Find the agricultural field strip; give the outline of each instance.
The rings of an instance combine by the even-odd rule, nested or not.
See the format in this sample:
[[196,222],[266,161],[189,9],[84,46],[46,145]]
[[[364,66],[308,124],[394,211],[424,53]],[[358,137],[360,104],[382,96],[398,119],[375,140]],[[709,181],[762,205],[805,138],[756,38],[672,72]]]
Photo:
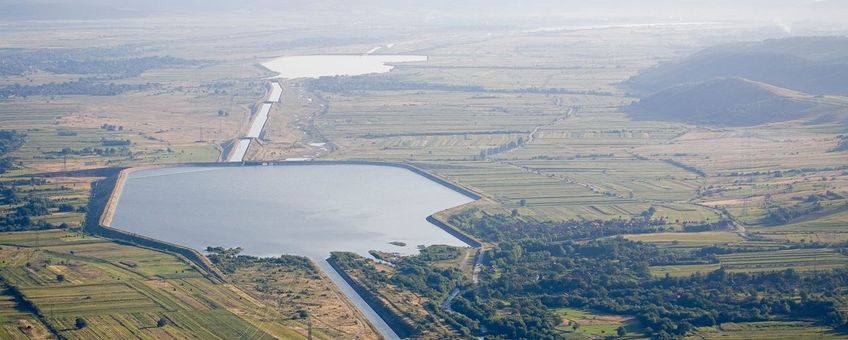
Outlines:
[[[129,321],[130,315],[152,315],[148,313],[166,313],[170,319],[175,313],[192,313],[190,319],[179,319],[185,322],[180,329],[196,334],[207,334],[210,339],[223,334],[220,338],[242,337],[245,331],[265,337],[263,333],[227,311],[219,310],[202,311],[207,308],[225,303],[227,309],[251,310],[256,307],[234,297],[230,289],[212,284],[197,273],[182,280],[174,281],[157,279],[149,280],[144,277],[161,276],[174,269],[173,265],[158,266],[162,272],[150,272],[149,264],[163,258],[170,258],[184,269],[192,269],[171,255],[158,253],[149,250],[118,245],[106,241],[94,242],[75,242],[81,239],[65,232],[48,231],[43,233],[31,232],[0,235],[0,239],[5,243],[34,243],[35,241],[57,245],[46,247],[54,250],[35,248],[3,249],[2,251],[22,252],[28,256],[35,256],[66,260],[68,268],[76,268],[80,266],[92,266],[96,268],[107,266],[121,269],[107,282],[94,282],[75,284],[57,282],[55,278],[20,287],[21,291],[43,311],[49,320],[69,335],[79,333],[80,337],[111,334],[125,334],[139,337],[141,329],[155,325],[150,316],[144,325]],[[90,326],[78,331],[73,325],[74,316],[84,315]],[[217,322],[202,321],[205,313],[212,313],[213,318],[224,318]],[[53,265],[38,270],[39,274],[47,278],[56,272],[46,270]],[[122,267],[132,264],[140,273],[134,273]],[[188,335],[172,329],[179,337]],[[108,327],[117,327],[111,332],[104,332]],[[164,289],[164,282],[175,289]],[[72,272],[67,272],[69,281],[74,276]],[[23,265],[16,262],[5,265]],[[80,253],[90,253],[85,256],[76,255]],[[120,310],[121,314],[114,314],[114,310]],[[209,306],[198,310],[198,306]],[[98,255],[105,258],[91,258]],[[16,278],[11,282],[20,282]],[[141,276],[145,271],[148,276]],[[142,253],[154,256],[143,256]],[[212,333],[204,333],[211,329]]]
[[802,249],[780,250],[727,254],[717,256],[720,262],[716,264],[683,265],[659,266],[651,267],[651,271],[656,275],[663,275],[667,273],[678,276],[687,276],[696,272],[706,273],[722,267],[730,271],[748,272],[777,271],[791,268],[801,271],[827,270],[837,268],[845,268],[848,264],[848,257],[839,253],[832,249]]

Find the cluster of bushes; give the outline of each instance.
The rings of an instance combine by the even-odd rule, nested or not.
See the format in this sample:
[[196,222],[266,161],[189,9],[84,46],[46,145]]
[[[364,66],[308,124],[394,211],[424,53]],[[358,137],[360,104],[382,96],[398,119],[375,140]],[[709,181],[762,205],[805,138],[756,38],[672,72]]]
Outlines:
[[105,139],[101,139],[101,145],[106,146],[128,146],[132,144],[132,141],[129,139],[124,140],[116,139],[107,139],[103,138]]
[[224,272],[230,274],[234,273],[239,268],[259,264],[276,264],[299,269],[304,271],[309,274],[317,274],[317,270],[309,259],[300,256],[284,255],[277,257],[269,257],[263,258],[240,254],[243,248],[233,248],[213,247],[211,246],[206,248],[207,256],[211,262]]
[[676,160],[670,159],[666,159],[665,162],[672,165],[683,169],[696,174],[697,175],[701,177],[705,177],[706,173],[702,170],[698,168],[681,162]]
[[8,153],[18,149],[22,146],[26,136],[26,133],[21,133],[15,130],[0,130],[0,174],[4,173],[14,166],[14,163],[12,158],[8,156]]
[[[503,318],[494,311],[510,311],[512,303],[536,299],[549,308],[563,307],[588,308],[614,314],[635,315],[646,327],[647,333],[656,338],[671,338],[685,335],[696,326],[712,326],[726,322],[766,321],[782,318],[809,318],[838,327],[844,326],[848,320],[844,311],[845,301],[836,288],[848,285],[848,269],[799,275],[795,270],[761,273],[731,273],[721,269],[705,274],[695,274],[686,278],[652,277],[648,269],[654,262],[674,263],[674,256],[651,245],[616,238],[585,242],[528,240],[502,242],[488,253],[488,264],[496,270],[484,273],[480,289],[469,291],[454,303],[454,309],[478,321],[490,331],[497,329],[491,325]],[[497,334],[512,338],[541,338],[551,335],[550,323],[524,321],[525,329],[504,328]],[[554,319],[545,308],[536,320]],[[684,256],[680,261],[691,260]],[[523,330],[529,333],[514,333]]]
[[848,135],[838,135],[836,139],[836,146],[832,149],[829,151],[833,152],[848,151]]
[[648,233],[663,231],[667,230],[665,219],[647,219],[643,218],[583,221],[574,220],[568,221],[537,221],[533,219],[514,215],[481,213],[478,209],[470,209],[458,214],[451,216],[449,220],[450,223],[484,239],[492,242],[529,238],[538,238],[556,240],[579,239],[588,239],[614,235]]
[[37,85],[26,85],[14,84],[0,88],[0,98],[38,96],[71,95],[110,96],[118,95],[125,92],[134,91],[142,91],[158,87],[160,85],[154,83],[138,84],[118,84],[93,78],[80,78],[78,80]]
[[[41,178],[20,178],[6,181],[0,187],[0,204],[13,206],[10,210],[0,213],[0,232],[7,231],[40,230],[58,227],[68,227],[63,223],[57,226],[42,220],[37,220],[33,217],[48,215],[51,209],[55,208],[63,212],[67,212],[77,210],[70,204],[58,204],[45,197],[23,196],[17,191],[17,186],[24,185],[40,185],[47,182]],[[0,130],[0,174],[4,173],[13,167],[14,163],[8,153],[16,150],[23,145],[26,135],[13,130]]]
[[125,147],[121,147],[117,148],[113,147],[96,148],[88,147],[77,149],[67,147],[57,151],[48,151],[42,152],[47,155],[58,156],[65,156],[69,155],[84,156],[94,155],[101,156],[120,155],[123,156],[129,154],[129,149]]
[[327,92],[368,91],[392,91],[415,90],[450,91],[473,92],[482,92],[486,90],[480,86],[472,86],[450,85],[430,83],[400,81],[390,76],[384,75],[369,75],[365,76],[325,76],[307,81],[307,85],[310,89]]
[[819,211],[823,209],[823,207],[819,201],[814,201],[810,203],[801,203],[790,206],[782,206],[771,202],[767,200],[766,215],[764,222],[770,225],[782,225],[787,223],[793,219],[800,217],[804,215]]
[[493,156],[502,153],[515,149],[524,145],[525,143],[523,138],[519,137],[517,141],[513,141],[493,147],[488,148],[481,151],[479,155],[479,159],[485,159],[489,156]]
[[[376,269],[374,261],[349,252],[334,252],[330,261],[343,271],[357,278],[360,285],[369,291],[387,294],[388,285],[396,287],[390,289],[402,289],[427,299],[424,308],[431,313],[423,317],[402,309],[395,311],[414,323],[415,332],[419,335],[432,331],[438,332],[438,327],[434,327],[438,322],[442,322],[466,335],[471,332],[464,324],[474,322],[460,315],[442,310],[441,301],[445,300],[452,290],[469,286],[466,278],[460,270],[452,267],[446,268],[435,265],[433,262],[454,259],[460,255],[460,250],[454,247],[437,245],[421,249],[420,254],[415,256],[394,256],[385,258],[395,269],[390,273]],[[464,320],[458,323],[457,318]]]
[[0,202],[6,204],[19,205],[0,217],[0,232],[11,231],[42,230],[56,228],[68,228],[67,224],[63,223],[58,225],[55,225],[39,219],[34,218],[50,214],[50,209],[57,209],[61,212],[72,212],[74,211],[85,212],[86,208],[82,207],[76,208],[72,205],[64,203],[58,204],[47,198],[43,197],[35,197],[31,196],[23,198],[19,197],[13,188],[0,186]]
[[109,75],[113,78],[126,78],[135,77],[150,69],[182,67],[194,65],[197,62],[166,56],[164,57],[154,56],[152,57],[143,57],[116,59],[96,59],[74,60],[58,60],[45,63],[39,67],[46,71],[58,74],[80,74]]
[[578,94],[608,96],[613,95],[609,92],[592,90],[587,91],[562,88],[549,88],[533,87],[518,89],[490,89],[477,85],[457,85],[422,82],[403,81],[390,75],[364,75],[362,76],[325,76],[307,81],[306,85],[312,90],[336,93],[350,91],[421,91],[425,90],[436,91],[475,92],[508,93],[567,94]]
[[181,67],[196,65],[197,61],[181,59],[168,56],[127,57],[131,52],[124,48],[110,48],[60,49],[47,48],[43,49],[0,49],[0,75],[24,75],[35,70],[41,70],[58,74],[75,74],[106,75],[113,79],[135,77],[150,69]]
[[452,310],[467,317],[465,318],[455,318],[460,322],[468,320],[462,325],[471,329],[473,333],[493,335],[495,339],[558,339],[562,337],[556,328],[561,325],[562,319],[557,315],[549,311],[538,299],[528,298],[520,298],[510,299],[508,303],[501,302],[497,303],[491,303],[481,298],[473,291],[468,291],[453,301]]

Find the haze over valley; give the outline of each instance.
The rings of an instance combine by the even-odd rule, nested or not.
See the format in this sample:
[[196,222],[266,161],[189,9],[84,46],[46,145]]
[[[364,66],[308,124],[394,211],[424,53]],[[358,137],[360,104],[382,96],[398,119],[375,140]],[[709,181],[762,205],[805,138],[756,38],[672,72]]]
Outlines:
[[0,0],[0,339],[663,339],[848,338],[848,6],[840,0],[598,1],[270,1]]

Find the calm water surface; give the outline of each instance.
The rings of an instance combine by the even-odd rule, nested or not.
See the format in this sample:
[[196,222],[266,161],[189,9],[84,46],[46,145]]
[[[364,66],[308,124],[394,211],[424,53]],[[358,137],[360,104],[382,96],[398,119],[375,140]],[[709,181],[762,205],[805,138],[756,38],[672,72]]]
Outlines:
[[[405,169],[385,166],[353,165],[289,165],[283,166],[209,167],[182,167],[146,170],[131,173],[126,182],[112,222],[113,227],[198,249],[210,246],[243,247],[248,254],[262,256],[293,254],[326,259],[331,251],[351,251],[365,255],[372,249],[412,254],[417,252],[417,245],[447,244],[461,246],[465,244],[425,220],[432,213],[469,202],[470,198]],[[405,242],[404,248],[388,243],[393,241]]]
[[[426,217],[435,212],[473,201],[468,197],[405,169],[393,167],[362,165],[288,165],[282,166],[202,167],[182,167],[142,170],[129,174],[120,197],[111,227],[201,250],[208,246],[243,247],[244,253],[257,256],[300,255],[311,257],[387,338],[398,338],[373,311],[324,261],[332,251],[352,251],[368,257],[368,250],[379,250],[409,254],[417,253],[417,246],[439,244],[462,246],[467,245],[426,221]],[[405,242],[406,246],[393,246],[392,241]]]
[[352,76],[373,73],[382,73],[390,71],[393,67],[390,63],[427,61],[427,57],[418,55],[307,55],[305,56],[288,56],[275,59],[261,64],[266,68],[279,74],[278,78],[292,79],[297,78],[317,78],[323,76],[347,75]]

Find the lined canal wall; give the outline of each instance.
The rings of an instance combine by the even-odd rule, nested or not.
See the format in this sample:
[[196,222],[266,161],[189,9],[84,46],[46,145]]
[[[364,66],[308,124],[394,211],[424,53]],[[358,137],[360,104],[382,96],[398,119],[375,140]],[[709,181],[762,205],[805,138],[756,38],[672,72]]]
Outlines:
[[266,100],[262,102],[251,123],[246,134],[242,137],[234,141],[234,146],[230,152],[225,158],[229,162],[242,162],[247,153],[252,140],[259,139],[269,118],[270,112],[274,104],[278,103],[281,99],[283,88],[278,82],[274,81],[270,83],[270,91]]
[[381,333],[386,339],[399,339],[412,337],[415,333],[415,328],[408,320],[393,312],[389,306],[381,299],[353,278],[337,263],[331,258],[326,259],[326,263],[330,266],[329,270],[334,271],[343,281],[342,283],[349,285],[355,293],[363,300],[394,334],[385,334]]
[[93,183],[84,224],[84,231],[91,234],[132,245],[173,253],[186,259],[191,263],[203,270],[213,282],[226,282],[225,277],[205,256],[196,250],[186,247],[127,232],[110,226],[125,180],[130,172],[154,167],[140,167],[138,168],[122,168],[114,169],[115,172],[102,179]]

